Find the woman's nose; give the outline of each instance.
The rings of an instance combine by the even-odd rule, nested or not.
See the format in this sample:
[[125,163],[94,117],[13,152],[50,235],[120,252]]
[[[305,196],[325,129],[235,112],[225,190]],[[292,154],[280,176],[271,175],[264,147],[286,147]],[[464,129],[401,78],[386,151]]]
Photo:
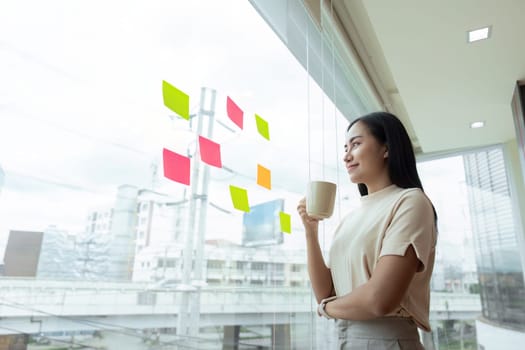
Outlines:
[[344,155],[343,160],[345,163],[349,161],[350,161],[351,156],[351,152],[350,151],[346,151]]

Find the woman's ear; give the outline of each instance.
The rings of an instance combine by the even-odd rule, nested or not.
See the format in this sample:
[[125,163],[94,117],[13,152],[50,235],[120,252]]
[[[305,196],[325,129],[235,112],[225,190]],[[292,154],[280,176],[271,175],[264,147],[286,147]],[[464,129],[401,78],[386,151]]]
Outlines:
[[388,158],[388,149],[389,148],[385,147],[384,158]]

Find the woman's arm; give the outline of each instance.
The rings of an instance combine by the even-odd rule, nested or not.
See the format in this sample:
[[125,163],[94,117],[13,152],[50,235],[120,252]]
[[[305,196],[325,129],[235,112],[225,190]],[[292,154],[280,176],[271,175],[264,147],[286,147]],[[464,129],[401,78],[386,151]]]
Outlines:
[[327,267],[324,261],[318,239],[318,232],[319,220],[309,217],[306,212],[305,198],[303,198],[299,203],[297,210],[302,219],[305,230],[307,249],[307,261],[308,271],[312,287],[318,303],[323,299],[336,294],[333,292],[333,283],[330,271]]
[[381,257],[378,262],[369,281],[355,289],[352,292],[326,304],[325,310],[328,315],[337,319],[358,320],[365,320],[385,316],[398,308],[419,266],[420,262],[416,255],[414,248],[410,244],[404,256],[390,255]]

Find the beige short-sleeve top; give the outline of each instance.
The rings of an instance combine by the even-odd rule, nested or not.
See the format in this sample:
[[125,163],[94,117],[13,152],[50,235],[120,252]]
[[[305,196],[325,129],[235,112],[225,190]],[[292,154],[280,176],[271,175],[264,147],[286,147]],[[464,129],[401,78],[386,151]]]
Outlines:
[[379,259],[386,255],[405,255],[407,248],[412,245],[421,264],[397,310],[388,316],[411,317],[420,328],[430,332],[429,316],[430,298],[430,280],[434,264],[436,240],[437,235],[433,209],[431,202],[419,188],[404,189],[391,185],[377,192],[361,197],[361,206],[346,216],[336,229],[329,253],[329,264],[336,294],[340,296],[350,293],[353,289],[367,282],[370,278]]

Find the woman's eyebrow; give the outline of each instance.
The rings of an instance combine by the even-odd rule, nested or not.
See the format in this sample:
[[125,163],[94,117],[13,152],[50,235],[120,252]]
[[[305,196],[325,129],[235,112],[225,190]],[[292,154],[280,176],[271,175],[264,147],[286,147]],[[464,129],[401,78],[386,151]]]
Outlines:
[[348,143],[352,143],[355,139],[362,137],[361,135],[356,135],[358,136],[355,136],[349,139]]

